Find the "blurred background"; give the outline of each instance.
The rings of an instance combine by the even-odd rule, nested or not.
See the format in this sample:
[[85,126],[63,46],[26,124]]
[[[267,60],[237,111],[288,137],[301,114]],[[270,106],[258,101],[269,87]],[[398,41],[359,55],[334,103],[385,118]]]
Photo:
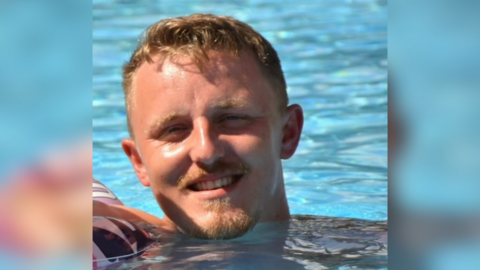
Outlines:
[[91,3],[80,1],[38,1],[34,0],[10,1],[0,1],[0,237],[0,269],[85,269],[90,267],[91,232],[91,176],[92,172],[91,159],[91,88],[92,54],[91,39]]
[[480,53],[480,33],[477,27],[480,23],[480,1],[425,1],[395,0],[389,2],[389,65],[390,69],[389,138],[393,144],[390,148],[390,217],[390,246],[389,267],[393,269],[478,269],[480,264],[480,157]]
[[290,102],[299,104],[304,108],[305,116],[304,130],[298,150],[293,158],[284,162],[287,195],[292,214],[306,214],[381,220],[387,220],[387,7],[385,1],[181,1],[138,1],[134,2],[95,0],[93,4],[93,176],[109,187],[126,204],[160,216],[164,216],[149,190],[139,183],[130,163],[120,146],[121,139],[128,137],[121,80],[121,67],[129,58],[137,43],[138,37],[146,27],[164,18],[200,13],[209,13],[227,15],[248,23],[268,39],[278,51],[286,77]]

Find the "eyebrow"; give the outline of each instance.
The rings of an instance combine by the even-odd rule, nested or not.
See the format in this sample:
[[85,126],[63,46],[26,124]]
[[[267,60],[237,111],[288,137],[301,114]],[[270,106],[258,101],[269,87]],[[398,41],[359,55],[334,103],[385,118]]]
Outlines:
[[[185,114],[178,111],[173,111],[165,116],[161,116],[156,118],[149,124],[147,134],[151,137],[155,137],[159,129],[167,123],[184,116]],[[212,107],[215,109],[220,109],[225,110],[239,108],[249,108],[248,103],[243,100],[236,98],[230,98],[224,99],[213,103]]]
[[247,103],[244,101],[240,99],[236,98],[231,98],[222,100],[219,101],[214,103],[213,106],[214,108],[225,109],[239,108],[243,108],[247,107]]
[[181,117],[183,115],[185,115],[175,111],[170,113],[165,116],[158,117],[156,118],[149,124],[147,133],[150,137],[154,137],[158,131],[159,128],[163,126],[167,123]]

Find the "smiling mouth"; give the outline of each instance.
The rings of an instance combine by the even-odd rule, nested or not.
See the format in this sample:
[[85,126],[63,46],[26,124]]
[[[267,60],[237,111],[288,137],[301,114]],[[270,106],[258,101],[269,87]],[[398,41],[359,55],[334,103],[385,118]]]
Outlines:
[[205,181],[193,184],[187,187],[187,189],[194,191],[201,191],[214,190],[231,186],[240,180],[241,176],[242,175],[235,175],[237,176],[232,176],[220,178],[215,180]]

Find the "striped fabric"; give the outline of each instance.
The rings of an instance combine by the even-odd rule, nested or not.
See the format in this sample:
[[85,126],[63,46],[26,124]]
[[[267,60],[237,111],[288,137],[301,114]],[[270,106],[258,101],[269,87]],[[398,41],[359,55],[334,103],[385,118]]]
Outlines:
[[[99,216],[93,216],[93,269],[98,270],[104,269],[107,267],[113,267],[120,264],[125,261],[140,255],[154,242],[147,233],[136,225],[125,220],[111,217]],[[119,199],[106,187],[99,181],[93,179],[93,199],[111,205],[123,205]]]
[[99,201],[109,205],[123,205],[123,203],[115,196],[113,192],[112,192],[104,185],[99,181],[93,179],[92,188],[93,188],[92,193],[93,200]]
[[110,217],[94,216],[93,219],[93,267],[96,269],[113,266],[138,256],[146,250],[150,244],[154,242],[147,233],[134,224],[124,220]]

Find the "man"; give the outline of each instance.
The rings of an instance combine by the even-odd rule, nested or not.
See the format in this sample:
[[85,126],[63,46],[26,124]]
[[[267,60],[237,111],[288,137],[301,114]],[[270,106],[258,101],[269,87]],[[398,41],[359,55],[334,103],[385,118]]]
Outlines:
[[123,76],[129,129],[131,137],[122,141],[122,146],[142,184],[151,188],[155,198],[165,214],[165,218],[161,220],[141,211],[123,206],[96,205],[94,212],[156,224],[167,230],[177,230],[194,237],[210,239],[226,239],[241,236],[260,222],[287,221],[290,217],[285,191],[281,159],[289,159],[294,153],[298,144],[303,124],[303,112],[299,105],[288,105],[288,100],[285,81],[277,54],[268,41],[249,26],[230,17],[200,14],[162,20],[148,28],[143,39],[124,68]]

